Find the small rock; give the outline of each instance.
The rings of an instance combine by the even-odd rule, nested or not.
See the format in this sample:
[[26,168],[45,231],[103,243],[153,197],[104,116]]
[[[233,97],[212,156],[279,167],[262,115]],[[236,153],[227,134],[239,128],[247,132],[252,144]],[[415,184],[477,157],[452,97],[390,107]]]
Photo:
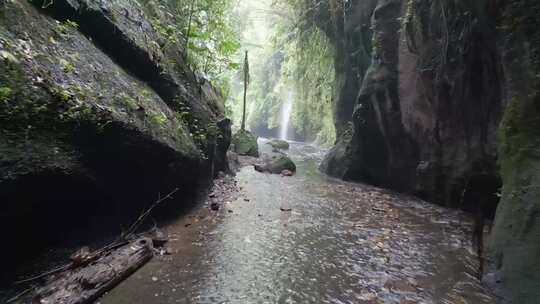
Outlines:
[[220,209],[220,205],[218,203],[215,202],[211,203],[210,208],[210,209],[214,211],[218,211]]
[[233,213],[233,210],[229,209],[228,210],[227,209],[228,213]]
[[167,243],[169,239],[167,234],[164,231],[157,228],[155,228],[150,231],[149,236],[151,238],[153,245],[155,248],[162,247]]
[[246,202],[249,202],[251,200],[247,198],[244,198],[245,203]]
[[293,211],[291,210],[293,209],[289,208],[280,207],[280,210],[284,212],[288,212]]
[[289,176],[289,177],[294,175],[294,173],[292,171],[288,170],[283,170],[281,173],[282,176]]
[[158,280],[158,278],[154,276],[150,279],[152,279],[152,281],[157,282]]
[[255,170],[262,173],[266,172],[266,170],[264,166],[257,164],[255,164],[254,167]]

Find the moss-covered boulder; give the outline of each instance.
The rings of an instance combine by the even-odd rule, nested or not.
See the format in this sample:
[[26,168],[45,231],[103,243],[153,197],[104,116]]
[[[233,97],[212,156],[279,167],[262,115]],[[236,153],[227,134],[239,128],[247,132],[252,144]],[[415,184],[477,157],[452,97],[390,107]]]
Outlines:
[[353,126],[351,122],[347,127],[338,138],[338,139],[334,147],[332,147],[323,160],[320,165],[319,170],[331,176],[339,178],[346,178],[348,169],[352,165],[350,164],[352,157],[349,148],[350,147],[353,134]]
[[280,174],[285,170],[291,171],[292,173],[296,172],[296,167],[295,163],[286,155],[281,153],[271,156],[271,158],[267,159],[265,166],[266,171],[267,171],[274,174]]
[[276,149],[284,150],[288,150],[290,146],[288,142],[284,140],[278,139],[273,139],[267,143],[269,144],[269,145]]
[[258,157],[259,155],[257,137],[250,132],[246,130],[240,130],[234,135],[232,139],[232,143],[234,151],[240,155]]

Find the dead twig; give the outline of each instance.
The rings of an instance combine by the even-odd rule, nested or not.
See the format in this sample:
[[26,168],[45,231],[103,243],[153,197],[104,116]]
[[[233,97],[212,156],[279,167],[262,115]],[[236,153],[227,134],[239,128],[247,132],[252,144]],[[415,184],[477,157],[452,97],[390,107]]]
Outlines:
[[140,226],[152,211],[152,210],[164,201],[170,199],[172,199],[173,195],[180,189],[176,188],[164,197],[160,198],[145,211],[139,217],[123,234],[122,232],[121,239],[123,240],[127,239],[135,233],[135,232]]
[[12,303],[16,301],[26,294],[34,289],[33,287],[30,287],[19,293],[13,297],[9,299],[8,299],[6,303]]
[[[165,196],[161,198],[160,196],[157,201],[156,201],[144,212],[140,215],[137,219],[129,228],[126,232],[122,233],[120,237],[116,240],[109,244],[91,253],[92,255],[97,257],[116,249],[121,247],[129,243],[129,239],[136,236],[135,232],[140,226],[152,211],[156,207],[166,200],[171,199],[174,194],[180,190],[176,188]],[[17,285],[34,281],[72,268],[76,268],[81,267],[86,265],[75,265],[74,263],[70,263],[53,269],[32,277],[14,282],[15,285]],[[14,298],[14,302],[18,297],[20,297],[25,294],[21,294]]]
[[48,271],[30,278],[25,279],[14,282],[15,285],[22,284],[20,283],[25,283],[37,280],[50,275],[69,269],[69,268],[71,265],[72,264],[67,264]]

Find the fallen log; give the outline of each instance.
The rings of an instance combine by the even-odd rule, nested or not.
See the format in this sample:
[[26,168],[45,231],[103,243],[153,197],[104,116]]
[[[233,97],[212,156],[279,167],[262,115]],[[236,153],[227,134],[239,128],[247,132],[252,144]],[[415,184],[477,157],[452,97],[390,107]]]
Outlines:
[[110,290],[146,263],[153,257],[154,251],[151,238],[139,238],[115,250],[105,253],[95,260],[83,267],[73,268],[51,276],[46,285],[36,290],[32,297],[32,303],[78,304],[87,304],[92,303],[106,292]]

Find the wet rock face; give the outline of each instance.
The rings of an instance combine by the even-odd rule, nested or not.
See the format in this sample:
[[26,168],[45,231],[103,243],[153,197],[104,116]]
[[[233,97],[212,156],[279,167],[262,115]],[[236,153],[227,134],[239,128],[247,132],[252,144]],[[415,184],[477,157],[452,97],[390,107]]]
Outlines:
[[[354,130],[350,140],[340,141],[337,147],[327,157],[325,164],[347,164],[336,170],[334,165],[323,166],[323,170],[338,177],[366,182],[418,194],[427,199],[445,205],[460,206],[461,196],[469,181],[479,175],[498,176],[496,157],[496,131],[502,112],[499,75],[500,67],[497,57],[494,26],[487,16],[482,3],[448,3],[442,8],[428,1],[379,0],[370,15],[356,21],[359,25],[369,21],[372,29],[371,64],[363,76],[362,85],[358,92],[353,116]],[[489,192],[497,192],[496,187]]]
[[350,21],[360,24],[370,21],[372,30],[371,65],[361,78],[363,83],[358,91],[353,118],[354,127],[351,136],[344,132],[321,166],[323,171],[342,178],[358,180],[417,194],[433,202],[475,211],[481,208],[486,216],[492,216],[498,201],[496,195],[503,181],[501,203],[498,207],[490,247],[491,257],[503,283],[516,303],[535,303],[539,296],[540,250],[539,213],[538,168],[539,92],[539,40],[537,32],[539,9],[536,1],[423,1],[379,0],[369,16]]
[[504,66],[505,76],[504,89],[505,93],[504,100],[506,107],[499,131],[499,154],[503,184],[502,194],[490,240],[489,249],[494,268],[499,273],[503,285],[508,288],[512,303],[537,303],[540,296],[540,153],[540,62],[540,35],[537,29],[539,25],[540,4],[536,1],[523,1],[519,3],[508,3],[500,6],[501,30],[499,42],[501,50],[501,60]]
[[[33,234],[40,226],[52,222],[63,222],[67,225],[101,208],[112,213],[135,212],[154,201],[158,193],[166,193],[180,187],[177,203],[192,195],[219,170],[226,171],[226,154],[230,140],[230,121],[224,118],[222,99],[209,83],[196,77],[184,62],[179,46],[160,47],[161,38],[151,25],[148,7],[139,5],[136,1],[103,1],[99,2],[54,0],[46,9],[42,9],[42,1],[10,1],[0,3],[0,190],[0,214],[5,220],[2,224],[21,232],[17,239]],[[40,220],[29,226],[22,216],[32,222],[41,211]]]
[[350,147],[353,133],[353,126],[351,122],[347,129],[343,131],[337,140],[335,146],[330,149],[321,163],[320,167],[319,167],[321,171],[332,176],[343,178],[345,178],[347,172],[350,166],[351,166],[350,161],[351,160],[349,148]]
[[377,0],[364,0],[360,1],[348,1],[343,8],[330,2],[321,2],[313,17],[336,47],[335,60],[336,79],[335,114],[335,124],[338,137],[347,129],[349,124],[353,119],[352,114],[357,101],[358,92],[371,61],[371,55],[372,31],[370,18],[377,4]]

